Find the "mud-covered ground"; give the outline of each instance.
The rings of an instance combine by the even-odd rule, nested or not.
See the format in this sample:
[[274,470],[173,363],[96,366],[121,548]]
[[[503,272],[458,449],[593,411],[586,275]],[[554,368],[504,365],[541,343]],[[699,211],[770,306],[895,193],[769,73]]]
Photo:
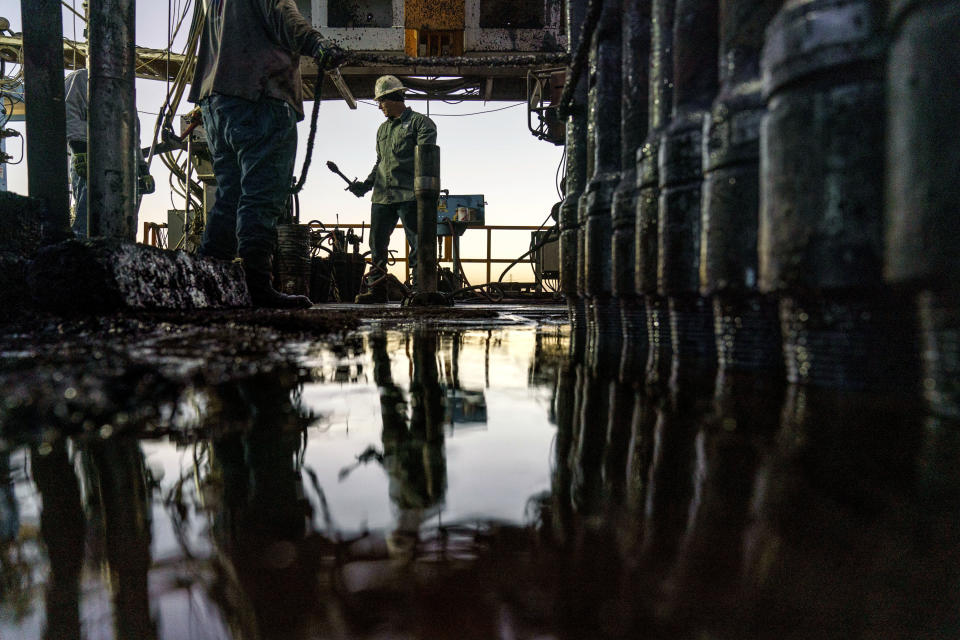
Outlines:
[[0,435],[6,438],[37,437],[49,428],[61,431],[130,429],[154,423],[188,387],[205,387],[279,370],[297,368],[293,351],[311,343],[336,350],[350,343],[351,335],[366,322],[396,326],[444,323],[496,322],[501,313],[492,308],[404,308],[389,306],[370,308],[345,306],[292,311],[248,309],[126,313],[91,317],[65,317],[25,311],[0,325]]

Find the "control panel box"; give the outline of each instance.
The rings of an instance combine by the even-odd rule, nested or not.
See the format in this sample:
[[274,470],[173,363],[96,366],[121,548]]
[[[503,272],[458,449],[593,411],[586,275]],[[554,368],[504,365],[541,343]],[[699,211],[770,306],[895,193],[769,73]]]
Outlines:
[[463,231],[470,227],[480,227],[485,225],[485,203],[483,194],[463,195],[441,195],[439,199],[437,216],[438,226],[437,232],[439,236],[451,236],[451,221],[458,235],[462,235]]

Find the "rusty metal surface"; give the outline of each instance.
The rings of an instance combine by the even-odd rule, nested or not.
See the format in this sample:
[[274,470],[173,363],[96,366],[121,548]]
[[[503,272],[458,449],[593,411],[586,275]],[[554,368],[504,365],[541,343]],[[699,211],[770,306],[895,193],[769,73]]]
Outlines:
[[31,141],[26,152],[29,195],[44,200],[43,234],[48,241],[55,242],[69,235],[69,197],[63,69],[62,40],[62,8],[58,0],[21,0],[24,37],[23,63],[26,110],[26,137]]
[[561,52],[555,53],[524,54],[500,56],[487,56],[430,57],[422,58],[399,55],[356,52],[351,54],[351,62],[366,65],[397,65],[428,68],[439,67],[461,68],[480,67],[521,67],[557,65],[569,61],[569,54]]
[[465,28],[465,0],[404,0],[404,27],[410,29],[448,30],[461,29]]

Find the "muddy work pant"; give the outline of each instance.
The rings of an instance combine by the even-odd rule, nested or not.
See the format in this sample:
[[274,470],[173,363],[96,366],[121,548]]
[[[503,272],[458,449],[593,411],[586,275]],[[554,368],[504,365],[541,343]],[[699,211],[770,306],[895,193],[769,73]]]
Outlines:
[[255,102],[236,97],[213,94],[201,102],[202,117],[217,182],[216,202],[208,213],[200,251],[201,255],[226,260],[232,259],[239,254],[248,270],[269,270],[276,240],[276,222],[284,211],[289,194],[297,144],[296,113],[286,102],[271,98],[263,98]]
[[[399,219],[402,223],[407,241],[410,246],[409,263],[411,282],[415,284],[416,276],[417,252],[417,205],[415,201],[384,204],[372,203],[371,208],[371,223],[370,236],[371,262],[385,270],[387,266],[389,239]],[[379,273],[370,273],[369,282],[379,277]]]
[[71,166],[70,172],[71,184],[75,204],[74,207],[75,218],[72,227],[74,234],[79,238],[87,238],[88,221],[87,184],[86,177],[79,174],[75,168]]

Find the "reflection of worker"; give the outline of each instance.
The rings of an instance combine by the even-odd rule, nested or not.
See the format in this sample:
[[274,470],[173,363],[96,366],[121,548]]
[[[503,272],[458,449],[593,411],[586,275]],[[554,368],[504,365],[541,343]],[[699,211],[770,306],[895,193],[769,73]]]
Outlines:
[[[87,171],[88,69],[82,68],[66,76],[65,82],[65,97],[67,142],[71,157],[70,176],[75,205],[75,217],[72,229],[75,235],[82,238],[87,236],[88,207],[87,200]],[[142,195],[153,193],[155,187],[139,145],[134,151],[137,163],[137,203]],[[139,135],[139,119],[137,125],[137,135]],[[133,226],[134,235],[136,230],[136,222]]]
[[442,426],[444,414],[436,364],[436,336],[415,337],[414,349],[415,353],[414,379],[411,384],[412,410],[408,425],[407,418],[407,404],[399,387],[393,382],[385,335],[377,334],[370,337],[374,364],[374,379],[379,388],[382,418],[383,464],[389,476],[389,495],[395,511],[396,527],[387,540],[393,557],[409,558],[417,541],[421,523],[442,508],[446,487],[446,469]]
[[[406,107],[404,100],[404,86],[396,76],[389,75],[378,78],[375,85],[375,98],[387,120],[378,128],[376,145],[377,160],[368,178],[362,182],[356,181],[347,188],[359,198],[372,189],[370,246],[372,263],[384,270],[387,263],[389,239],[398,219],[402,221],[407,240],[410,245],[409,263],[415,281],[417,248],[417,209],[414,192],[414,150],[417,145],[436,143],[436,127],[431,119]],[[385,283],[381,280],[366,293],[358,296],[356,301],[362,303],[381,303],[387,300]],[[381,274],[375,270],[368,274],[368,285],[376,282]]]
[[203,0],[206,18],[189,100],[200,105],[217,181],[216,204],[208,211],[200,255],[230,261],[239,253],[243,261],[248,286],[254,306],[268,307],[305,308],[312,303],[304,296],[287,296],[276,291],[271,284],[277,220],[282,215],[289,193],[297,142],[296,122],[303,119],[302,86],[299,65],[299,54],[312,55],[322,67],[331,68],[343,62],[346,56],[339,47],[325,40],[298,11],[294,0]]

